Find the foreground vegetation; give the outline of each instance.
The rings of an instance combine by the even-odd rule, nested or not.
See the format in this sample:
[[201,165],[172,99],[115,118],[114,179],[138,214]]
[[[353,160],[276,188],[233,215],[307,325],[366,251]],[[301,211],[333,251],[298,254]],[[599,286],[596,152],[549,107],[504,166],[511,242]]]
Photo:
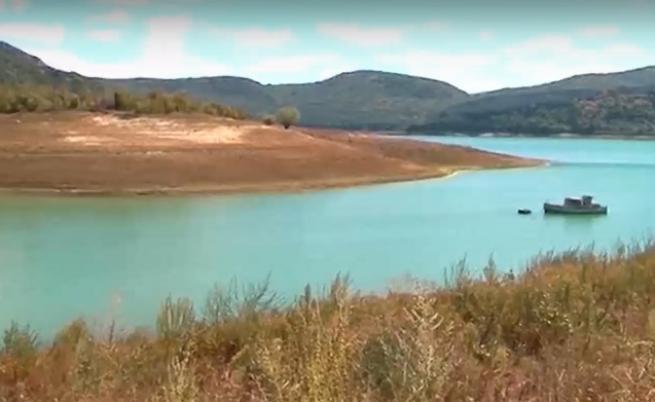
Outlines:
[[0,400],[13,401],[477,401],[646,401],[655,399],[655,245],[649,244],[640,247],[622,248],[611,255],[580,251],[538,257],[517,279],[499,274],[492,262],[485,269],[483,278],[473,279],[459,266],[446,288],[414,285],[413,292],[393,291],[383,297],[359,295],[349,292],[346,279],[337,278],[323,296],[314,295],[309,288],[290,306],[281,307],[263,285],[238,293],[236,287],[216,288],[197,312],[188,300],[165,300],[156,321],[156,334],[110,332],[103,336],[93,336],[83,322],[75,322],[61,332],[51,345],[38,347],[36,337],[26,328],[15,326],[5,332],[0,358]]

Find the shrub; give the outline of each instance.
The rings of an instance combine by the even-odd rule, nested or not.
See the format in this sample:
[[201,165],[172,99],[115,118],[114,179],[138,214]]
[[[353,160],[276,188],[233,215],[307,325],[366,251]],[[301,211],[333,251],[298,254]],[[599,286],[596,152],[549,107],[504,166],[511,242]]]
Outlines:
[[9,355],[18,359],[29,359],[36,355],[38,348],[38,338],[36,333],[31,330],[29,326],[20,327],[17,323],[12,322],[10,328],[4,331],[3,340],[3,345],[1,350],[2,354]]
[[287,106],[278,110],[276,114],[276,119],[278,123],[285,127],[287,130],[290,126],[295,125],[299,122],[300,118],[300,112],[295,107]]
[[196,374],[192,366],[191,353],[186,347],[180,353],[173,356],[167,366],[165,382],[162,388],[163,402],[194,402],[198,401],[199,391],[196,381]]
[[276,120],[275,117],[276,116],[269,115],[265,115],[262,120],[262,121],[265,125],[270,126],[274,125]]
[[166,114],[176,112],[186,113],[201,112],[221,117],[236,119],[245,119],[248,115],[240,109],[215,103],[205,103],[194,100],[180,93],[172,94],[154,91],[145,96],[122,90],[108,92],[101,87],[92,90],[78,84],[72,85],[79,90],[72,92],[66,88],[58,88],[47,86],[15,85],[0,84],[0,113],[34,112],[68,110],[84,110],[98,112],[112,110],[150,114]]
[[466,274],[463,263],[456,269],[457,276],[445,287],[430,285],[364,297],[350,292],[347,279],[338,278],[324,294],[315,296],[309,287],[296,301],[278,310],[265,283],[242,290],[234,282],[227,288],[217,288],[209,295],[204,320],[196,322],[191,301],[166,299],[157,320],[158,338],[139,332],[107,342],[93,339],[85,324],[79,320],[60,333],[50,347],[37,350],[35,333],[14,324],[5,334],[0,352],[0,401],[162,401],[416,401],[650,401],[655,384],[655,246],[648,244],[631,249],[621,248],[612,255],[577,250],[540,256],[515,278],[504,277],[492,262],[476,276]]
[[193,304],[189,299],[182,298],[174,301],[172,297],[168,297],[162,304],[157,320],[157,333],[161,338],[171,340],[177,339],[190,332],[195,322],[195,314]]
[[258,375],[256,380],[263,391],[267,400],[284,402],[323,401],[338,401],[357,400],[353,396],[361,393],[360,383],[355,375],[360,340],[357,334],[349,331],[351,306],[345,281],[337,278],[333,284],[329,298],[323,300],[312,298],[308,292],[286,316],[286,330],[282,337],[271,340],[260,340],[257,345],[253,371]]
[[122,111],[127,111],[134,110],[136,107],[137,101],[129,94],[125,92],[114,92],[114,106],[115,110]]
[[255,318],[262,313],[272,311],[278,304],[278,299],[276,294],[270,290],[270,277],[261,283],[256,285],[250,285],[244,288],[240,291],[236,280],[231,281],[227,287],[215,285],[206,300],[204,312],[205,323],[212,325],[217,325],[240,318],[245,319]]

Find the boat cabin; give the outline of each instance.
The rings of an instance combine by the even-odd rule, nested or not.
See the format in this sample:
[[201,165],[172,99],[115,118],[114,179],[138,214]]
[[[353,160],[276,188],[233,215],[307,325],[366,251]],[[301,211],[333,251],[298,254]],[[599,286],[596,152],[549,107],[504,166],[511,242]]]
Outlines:
[[564,204],[565,206],[576,207],[589,207],[593,205],[592,200],[593,200],[593,196],[583,196],[580,198],[571,198],[569,197],[565,198]]

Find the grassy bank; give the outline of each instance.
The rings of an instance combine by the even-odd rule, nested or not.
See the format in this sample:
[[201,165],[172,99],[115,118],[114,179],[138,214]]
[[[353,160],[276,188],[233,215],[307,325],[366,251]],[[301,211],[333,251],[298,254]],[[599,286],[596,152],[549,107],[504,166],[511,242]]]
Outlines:
[[113,330],[95,338],[81,321],[64,328],[51,344],[41,346],[29,329],[16,326],[5,332],[0,357],[0,401],[428,401],[646,401],[655,399],[655,247],[652,243],[607,254],[580,251],[537,257],[526,272],[514,278],[499,274],[492,263],[485,269],[483,278],[472,279],[464,270],[456,270],[448,287],[436,288],[415,285],[415,292],[391,292],[384,296],[359,295],[348,290],[347,281],[338,277],[327,291],[315,294],[308,288],[291,306],[280,306],[264,284],[240,292],[236,287],[218,288],[209,295],[205,306],[194,306],[187,300],[166,300],[162,305],[154,333],[134,332],[126,335]]

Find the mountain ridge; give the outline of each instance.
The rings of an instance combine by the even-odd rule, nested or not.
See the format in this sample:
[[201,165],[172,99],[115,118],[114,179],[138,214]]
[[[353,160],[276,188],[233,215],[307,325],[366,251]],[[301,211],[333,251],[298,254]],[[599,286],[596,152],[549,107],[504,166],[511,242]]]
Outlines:
[[404,127],[421,121],[435,109],[439,109],[468,97],[467,93],[446,82],[402,74],[371,70],[358,70],[339,74],[324,80],[308,83],[276,84],[263,84],[253,79],[231,76],[223,76],[181,79],[125,79],[104,81],[138,92],[146,92],[155,90],[182,91],[207,100],[221,102],[244,109],[256,116],[274,113],[279,108],[286,105],[294,105],[300,110],[303,124],[311,126],[325,126],[345,128],[382,129]]
[[[109,92],[120,89],[143,93],[156,91],[181,92],[204,101],[219,102],[243,109],[255,117],[274,113],[281,106],[294,105],[301,111],[303,125],[356,129],[389,130],[406,130],[424,132],[477,132],[496,131],[536,133],[548,133],[563,130],[581,130],[586,132],[624,128],[637,120],[634,130],[655,131],[655,119],[650,112],[650,93],[655,90],[655,66],[651,65],[619,72],[580,74],[547,83],[470,94],[445,81],[399,73],[368,69],[343,72],[326,79],[307,83],[265,84],[250,78],[229,75],[167,79],[142,77],[118,79],[84,76],[75,72],[67,72],[53,68],[40,59],[0,40],[0,83],[48,85],[63,87],[74,92],[85,90]],[[581,122],[578,109],[583,106],[590,107],[595,101],[604,117],[587,127]],[[640,112],[620,115],[611,107],[612,102],[638,105]],[[607,91],[619,93],[622,98],[611,100],[604,95]],[[620,120],[620,124],[608,123],[606,119]],[[556,124],[544,123],[543,119],[556,121]]]

